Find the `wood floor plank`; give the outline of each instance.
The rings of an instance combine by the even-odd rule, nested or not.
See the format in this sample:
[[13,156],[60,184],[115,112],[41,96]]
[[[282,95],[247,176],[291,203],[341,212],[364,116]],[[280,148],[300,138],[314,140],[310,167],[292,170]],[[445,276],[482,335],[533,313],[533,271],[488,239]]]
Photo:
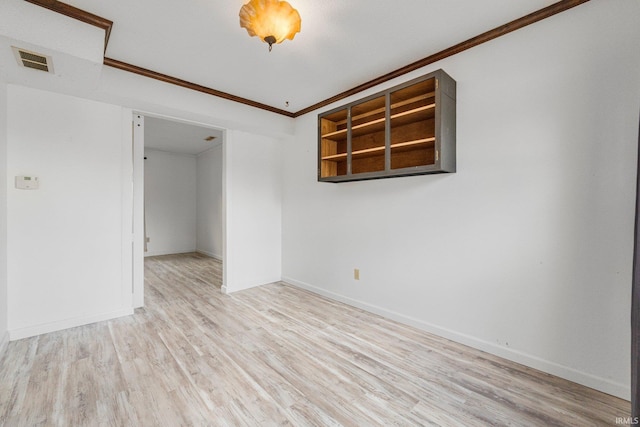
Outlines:
[[276,283],[228,295],[221,294],[222,263],[196,253],[146,258],[145,265],[145,308],[136,309],[135,315],[9,343],[0,360],[0,426],[364,426],[577,426],[616,426],[616,417],[629,416],[630,406],[628,402],[424,332],[282,283]]
[[34,363],[38,345],[39,337],[34,337],[14,342],[10,342],[1,359],[0,372],[0,410],[0,420],[4,419],[9,420],[16,419],[22,416],[21,409],[25,402],[25,398],[29,381],[33,372],[32,368]]

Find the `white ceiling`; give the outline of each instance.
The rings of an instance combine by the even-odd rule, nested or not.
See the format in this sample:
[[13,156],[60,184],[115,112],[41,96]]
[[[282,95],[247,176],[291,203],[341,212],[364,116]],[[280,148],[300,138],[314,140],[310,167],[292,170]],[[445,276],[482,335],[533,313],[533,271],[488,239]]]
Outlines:
[[293,112],[297,111],[501,25],[552,4],[552,0],[289,0],[302,16],[302,30],[293,41],[286,40],[268,52],[267,45],[255,37],[251,38],[239,24],[238,12],[246,0],[194,0],[186,1],[164,0],[65,0],[66,3],[115,22],[105,56],[174,77]]
[[[165,151],[186,154],[195,155],[199,154],[223,142],[223,135],[220,130],[198,126],[183,122],[173,121],[147,116],[144,120],[144,147]],[[206,141],[205,139],[212,136],[216,138],[211,141]]]
[[[553,4],[554,0],[288,0],[301,14],[302,30],[292,41],[287,40],[268,51],[268,46],[239,26],[239,9],[249,0],[109,0],[63,0],[63,2],[112,21],[113,25],[109,42],[104,56],[284,110],[295,112],[533,12]],[[46,87],[80,93],[82,89],[99,87],[104,32],[98,28],[20,0],[0,0],[0,75],[5,81],[36,87]],[[213,144],[222,141],[222,132],[188,124],[147,117],[145,121],[145,145],[150,148],[196,155],[213,145],[202,140],[208,135],[217,136]],[[56,77],[18,67],[11,51],[12,44],[53,56]]]

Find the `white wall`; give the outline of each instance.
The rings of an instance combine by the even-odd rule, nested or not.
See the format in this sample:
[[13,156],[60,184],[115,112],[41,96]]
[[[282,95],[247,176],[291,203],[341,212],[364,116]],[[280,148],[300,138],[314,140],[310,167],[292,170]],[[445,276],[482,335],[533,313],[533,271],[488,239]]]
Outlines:
[[[125,237],[127,228],[129,239],[131,231],[131,216],[125,189],[132,186],[122,178],[131,175],[131,123],[128,134],[122,131],[128,124],[122,120],[127,115],[122,107],[16,86],[8,85],[8,168],[8,231],[7,235],[8,295],[9,300],[8,323],[11,340],[131,313],[131,274],[123,271],[131,243]],[[40,178],[40,189],[28,191],[14,189],[13,178],[18,175],[34,175]]]
[[282,206],[281,141],[274,138],[237,131],[228,131],[223,149],[225,162],[224,178],[226,238],[223,292],[232,292],[280,280],[281,276],[281,256],[282,252],[281,237],[282,226],[281,221]]
[[[26,73],[12,61],[5,63],[6,67],[0,67],[0,74],[14,84],[17,91],[23,90],[34,94],[26,86],[46,91],[48,100],[44,107],[34,108],[33,112],[40,115],[26,125],[25,111],[9,117],[9,126],[17,131],[34,126],[33,122],[41,123],[41,133],[63,129],[75,139],[82,139],[88,135],[100,145],[108,136],[101,136],[89,126],[99,119],[100,114],[94,114],[96,105],[117,105],[123,116],[129,115],[128,120],[110,128],[115,134],[117,126],[121,141],[130,143],[132,110],[139,112],[220,128],[237,129],[254,133],[253,143],[260,143],[264,134],[268,140],[292,134],[294,119],[140,76],[96,63],[77,53],[72,47],[53,45],[49,48],[24,42],[25,46],[51,54],[56,58],[56,69],[67,71],[56,76]],[[72,297],[69,303],[64,302],[54,309],[31,306],[25,293],[34,291],[12,281],[9,285],[8,305],[11,339],[49,330],[59,329],[118,314],[114,312],[104,313],[104,307],[110,304],[107,298],[101,304],[93,305],[102,295],[91,296],[83,310],[78,309],[80,297]],[[266,259],[259,259],[254,273],[240,272],[240,278],[267,278],[263,283],[280,278],[280,235],[274,243],[266,245],[278,256],[269,255]],[[54,221],[39,221],[40,237],[36,236],[30,240],[44,240],[44,247],[51,246],[55,240],[47,237],[55,236],[67,230],[66,242],[78,242],[90,239],[83,229],[73,230],[59,226],[62,219],[54,215]],[[253,208],[252,213],[244,213],[245,217],[258,216],[257,222],[269,224],[274,221],[280,227],[279,214],[262,217],[260,206],[249,193],[240,191],[233,197],[233,188],[225,188],[225,193],[234,198],[239,206],[249,206]],[[264,230],[255,230],[251,235],[241,232],[235,233],[237,247],[252,246],[257,240],[263,244],[274,239],[272,227]],[[98,183],[100,188],[91,193],[83,194],[83,203],[88,206],[103,206],[104,199],[112,197],[110,181],[102,179]],[[132,212],[126,205],[135,200],[136,205],[142,204],[142,191],[131,196],[131,183],[126,179],[120,179],[120,207],[122,211]],[[9,274],[16,274],[13,263],[26,270],[25,248],[21,247],[22,253],[14,247],[21,245],[9,243]],[[33,27],[43,26],[49,29],[51,17],[38,12],[41,8],[33,7],[34,13],[22,13],[21,17]],[[63,117],[77,115],[88,116],[87,126],[73,125],[67,121],[59,125],[49,122],[50,110]],[[123,282],[127,275],[131,281],[130,267],[131,261],[127,251],[131,252],[131,248],[124,245],[119,254],[123,259],[119,267]],[[131,177],[130,145],[119,155],[126,164],[118,169],[122,177]],[[57,157],[53,156],[51,167],[45,166],[49,159],[38,159],[38,169],[57,175],[63,172],[54,169]],[[279,183],[281,172],[278,167],[262,171],[274,176],[261,177],[267,186],[274,180]],[[61,263],[54,276],[48,277],[52,280],[59,276],[76,274],[68,264]],[[87,157],[88,161],[77,161],[82,165],[91,165],[96,160],[83,151],[72,153],[76,160]],[[20,210],[23,202],[9,196],[7,201],[10,211]],[[98,284],[93,284],[87,288],[106,289],[103,285],[112,275],[102,275]],[[21,168],[22,159],[17,163],[12,155],[7,163],[9,169]],[[121,217],[122,228],[131,236],[131,225]],[[79,279],[74,276],[66,286],[73,290]],[[38,295],[43,295],[42,288],[51,280],[47,280],[36,286]],[[20,230],[14,231],[14,225],[22,220],[10,221],[11,234],[16,235]],[[261,284],[260,282],[242,280],[242,286]],[[64,295],[56,293],[52,301],[56,304]],[[31,280],[31,276],[36,276],[37,270],[19,280]],[[38,260],[45,249],[35,248]],[[52,262],[66,257],[63,253],[58,253]],[[98,174],[106,173],[101,163],[97,169]],[[81,104],[89,106],[86,114],[82,114]],[[0,190],[0,209],[5,201]],[[268,200],[267,212],[275,209]],[[38,100],[27,97],[33,105],[38,104]],[[79,278],[89,267],[81,267]],[[137,305],[142,304],[142,294],[136,300]],[[140,262],[132,268],[139,273]],[[110,258],[101,268],[109,268]],[[225,267],[225,271],[233,275],[233,269]],[[71,95],[78,98],[69,98],[55,93]],[[82,255],[86,257],[92,252],[84,250]],[[37,133],[35,129],[27,129],[27,133]],[[130,293],[131,283],[124,287]],[[108,245],[115,234],[106,239]],[[247,268],[241,261],[238,268]],[[110,270],[113,277],[117,275],[115,270]],[[70,29],[69,34],[75,34],[76,30]],[[240,287],[233,283],[232,290]],[[128,313],[132,304],[126,305]],[[5,175],[12,179],[12,172]],[[45,106],[45,114],[39,114]],[[269,262],[273,262],[272,266],[264,264]],[[1,43],[8,44],[6,38]],[[117,170],[111,166],[112,173]],[[111,213],[110,209],[103,214]],[[20,312],[26,306],[27,310]]]
[[[283,274],[284,280],[502,356],[628,399],[629,395],[630,333],[629,325],[638,116],[640,101],[640,3],[632,0],[591,2],[430,66],[348,100],[358,98],[441,67],[457,81],[457,124],[458,172],[454,174],[400,178],[340,184],[316,183],[317,112],[298,118],[295,133],[283,150]],[[353,280],[353,268],[359,268],[361,280]]]
[[0,79],[0,355],[8,341],[7,313],[8,309],[7,298],[7,197],[7,176],[6,172],[7,162],[6,154],[7,154],[7,84]]
[[193,252],[196,250],[196,157],[192,155],[172,153],[150,149],[145,149],[144,174],[144,194],[145,202],[146,234],[149,239],[146,256]]
[[221,260],[223,255],[223,184],[222,180],[223,156],[222,144],[197,155],[197,179],[196,246],[197,251]]

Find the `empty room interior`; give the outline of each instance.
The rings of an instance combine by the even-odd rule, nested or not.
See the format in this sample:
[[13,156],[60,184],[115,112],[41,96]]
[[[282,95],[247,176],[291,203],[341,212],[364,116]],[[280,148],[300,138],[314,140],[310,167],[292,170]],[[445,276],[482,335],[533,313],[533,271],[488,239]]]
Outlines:
[[244,0],[184,2],[67,0],[2,0],[0,10],[0,426],[182,426],[261,425],[608,426],[640,423],[640,283],[634,273],[638,262],[637,183],[640,116],[640,3],[636,0],[404,0],[397,2],[378,0]]

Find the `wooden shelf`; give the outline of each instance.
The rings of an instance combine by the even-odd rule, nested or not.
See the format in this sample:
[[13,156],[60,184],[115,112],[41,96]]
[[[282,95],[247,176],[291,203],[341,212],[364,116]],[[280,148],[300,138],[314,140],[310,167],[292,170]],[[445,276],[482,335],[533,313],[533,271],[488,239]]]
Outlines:
[[[399,143],[391,144],[391,149],[399,148],[403,148],[426,144],[430,143],[435,141],[435,137],[431,137],[422,139],[404,142]],[[352,152],[352,156],[361,156],[369,154],[372,155],[376,155],[385,150],[385,146],[380,146],[367,149],[359,150]],[[322,160],[336,161],[345,160],[347,157],[347,153],[342,153],[338,154],[332,155],[322,157]]]
[[318,115],[318,181],[341,182],[378,178],[436,173],[455,172],[455,81],[440,69],[432,73],[343,106]]
[[[435,108],[435,103],[427,105],[391,115],[391,120],[398,118],[425,111]],[[352,132],[356,130],[366,128],[366,127],[385,122],[386,118],[382,118],[374,120],[351,127]],[[334,136],[341,135],[346,135],[348,129],[343,129],[336,131],[332,132],[322,135],[322,138],[330,138]]]
[[[402,101],[392,104],[390,108],[392,111],[397,108],[414,103],[432,98],[435,96],[435,92],[431,92],[426,94],[414,97],[410,99]],[[356,121],[373,115],[381,113],[386,111],[386,108],[379,108],[366,113],[361,114],[357,116],[352,117],[352,121]],[[337,125],[345,125],[348,121],[345,119],[340,121],[336,122]]]
[[334,161],[339,160],[343,160],[347,158],[347,153],[342,153],[338,154],[322,157],[322,160],[329,160]]
[[427,138],[416,140],[404,142],[393,144],[391,144],[391,149],[398,148],[414,146],[418,145],[427,144],[435,141],[435,137],[429,137],[431,138]]

